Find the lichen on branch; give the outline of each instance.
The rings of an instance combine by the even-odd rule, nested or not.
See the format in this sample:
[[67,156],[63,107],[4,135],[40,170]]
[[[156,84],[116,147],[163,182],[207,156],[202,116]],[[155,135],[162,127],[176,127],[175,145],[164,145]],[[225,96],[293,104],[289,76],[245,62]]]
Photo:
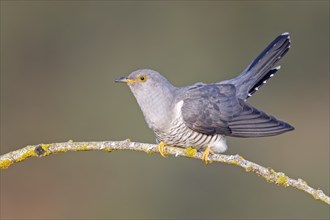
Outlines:
[[[76,142],[70,141],[62,143],[43,144],[35,145],[30,145],[21,149],[14,151],[8,153],[0,156],[0,169],[6,169],[10,166],[16,163],[21,162],[31,157],[42,157],[60,153],[80,151],[101,151],[110,152],[116,150],[130,150],[146,152],[147,154],[158,152],[158,148],[156,144],[151,144],[132,142],[129,139],[124,141],[115,141],[93,142]],[[247,160],[238,155],[232,155],[214,154],[209,156],[210,162],[219,162],[234,165],[242,168],[249,172],[254,173],[263,178],[268,182],[287,187],[292,187],[309,194],[315,199],[330,205],[330,198],[321,190],[310,187],[304,180],[298,179],[293,179],[287,176],[282,172],[277,172],[273,169],[267,168]],[[198,159],[202,159],[202,153],[190,148],[185,149],[175,147],[165,146],[164,149],[168,154],[178,157],[179,156]]]

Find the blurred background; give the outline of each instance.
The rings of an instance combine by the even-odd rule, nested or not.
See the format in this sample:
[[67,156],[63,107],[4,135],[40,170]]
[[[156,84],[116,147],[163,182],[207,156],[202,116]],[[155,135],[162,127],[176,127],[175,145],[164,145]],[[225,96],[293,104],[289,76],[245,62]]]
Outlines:
[[[229,149],[225,154],[239,154],[249,160],[285,173],[292,178],[302,178],[312,186],[324,190],[329,196],[329,1],[213,1],[193,2],[179,1],[123,1],[1,1],[1,154],[32,144],[72,141],[97,141],[130,139],[134,141],[154,143],[154,135],[148,128],[134,97],[126,86],[112,83],[115,79],[140,68],[152,68],[162,73],[177,87],[201,81],[209,83],[236,77],[277,35],[287,31],[291,33],[292,45],[291,49],[281,62],[282,70],[249,100],[251,104],[293,125],[297,130],[276,137],[244,139],[228,138]],[[269,184],[261,178],[240,168],[223,164],[213,164],[206,166],[199,160],[171,157],[164,159],[158,154],[149,155],[125,150],[111,153],[98,152],[68,153],[37,159],[30,159],[1,172],[1,219],[136,218],[187,218],[191,219],[222,218],[284,218],[329,219],[329,206],[300,191]]]

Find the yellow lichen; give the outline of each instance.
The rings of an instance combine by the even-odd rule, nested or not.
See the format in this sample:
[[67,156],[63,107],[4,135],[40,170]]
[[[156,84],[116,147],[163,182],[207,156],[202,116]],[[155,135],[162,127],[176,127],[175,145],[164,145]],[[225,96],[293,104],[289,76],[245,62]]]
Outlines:
[[194,157],[197,152],[197,150],[190,147],[188,148],[186,148],[186,156],[189,157]]
[[266,177],[263,178],[265,178],[267,182],[272,183],[274,182],[274,180]]
[[271,174],[275,174],[277,172],[275,170],[271,168],[270,171]]
[[57,149],[57,152],[54,153],[63,153],[68,152],[68,149],[62,148]]
[[287,176],[283,173],[282,172],[278,172],[277,175],[275,182],[277,184],[285,186],[287,185],[287,182],[288,176]]
[[4,159],[6,160],[2,160],[0,163],[0,169],[6,169],[11,165],[14,163],[10,160],[8,159]]
[[50,151],[49,153],[48,149],[50,146],[50,144],[41,144],[41,148],[45,151],[44,152],[42,156],[46,156],[50,155]]
[[49,151],[45,151],[42,156],[47,156],[51,154]]
[[45,151],[47,151],[50,146],[50,144],[41,144],[42,149]]
[[253,170],[252,167],[246,167],[245,170],[247,172],[251,172]]
[[20,162],[25,160],[26,159],[30,157],[37,156],[37,155],[34,150],[34,148],[32,148],[28,150],[19,157],[16,161],[16,162]]
[[238,160],[233,160],[232,164],[236,165],[240,164],[238,162]]
[[87,144],[83,144],[83,145],[76,148],[76,151],[84,151],[89,150],[87,148]]
[[104,148],[104,151],[108,152],[112,152],[112,149],[108,148]]

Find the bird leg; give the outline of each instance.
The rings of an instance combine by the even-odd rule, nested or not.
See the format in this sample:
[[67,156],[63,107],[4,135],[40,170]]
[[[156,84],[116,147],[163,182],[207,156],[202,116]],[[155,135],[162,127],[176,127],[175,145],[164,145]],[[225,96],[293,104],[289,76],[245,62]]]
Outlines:
[[158,150],[162,157],[163,156],[165,158],[167,158],[167,154],[164,149],[165,145],[166,146],[165,142],[161,141],[158,145],[157,148],[158,146]]
[[210,148],[208,145],[202,155],[202,158],[201,158],[203,162],[207,165],[209,163],[209,159],[208,158],[209,154],[214,154],[214,153]]

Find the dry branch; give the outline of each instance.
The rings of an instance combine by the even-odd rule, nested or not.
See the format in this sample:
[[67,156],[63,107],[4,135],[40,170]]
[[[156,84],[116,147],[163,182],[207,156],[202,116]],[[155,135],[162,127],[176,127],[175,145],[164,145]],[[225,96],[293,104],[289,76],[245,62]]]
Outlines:
[[[11,165],[25,160],[30,157],[40,157],[60,153],[72,151],[84,151],[97,150],[109,152],[116,150],[129,150],[142,151],[148,153],[158,152],[157,145],[133,142],[127,141],[116,141],[94,142],[73,142],[71,141],[63,143],[44,144],[36,145],[31,145],[23,148],[0,156],[0,169],[6,169]],[[232,155],[214,154],[209,157],[210,162],[219,162],[238,166],[243,168],[248,172],[254,173],[263,178],[268,182],[287,187],[292,187],[305,192],[313,196],[315,200],[320,200],[329,205],[330,205],[330,198],[319,189],[315,189],[311,187],[304,181],[300,179],[294,179],[290,178],[281,172],[277,172],[270,168],[266,168],[255,163],[249,161],[238,155]],[[166,146],[165,150],[168,154],[193,158],[197,159],[201,159],[202,153],[198,152],[194,149],[190,148],[186,149]]]

